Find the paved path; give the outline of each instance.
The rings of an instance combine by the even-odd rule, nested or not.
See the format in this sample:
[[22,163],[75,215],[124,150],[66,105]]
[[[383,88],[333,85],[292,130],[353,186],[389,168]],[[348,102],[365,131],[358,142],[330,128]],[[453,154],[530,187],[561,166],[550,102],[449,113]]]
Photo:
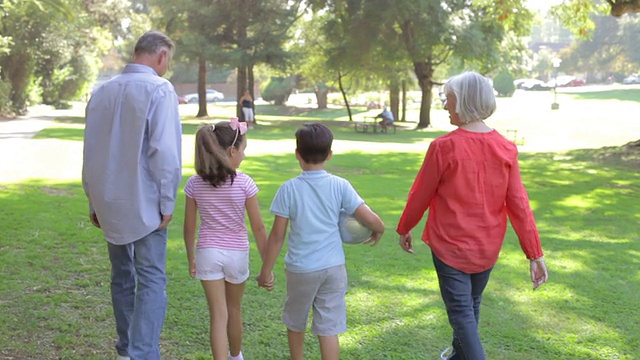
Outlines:
[[[9,120],[0,120],[0,183],[11,183],[33,178],[48,178],[64,180],[76,180],[80,178],[81,160],[79,166],[73,165],[69,166],[69,159],[75,163],[82,157],[82,144],[78,142],[62,142],[52,139],[32,139],[37,133],[51,125],[53,119],[63,116],[82,116],[83,104],[75,104],[74,108],[66,110],[55,110],[48,106],[38,106],[31,108],[28,115]],[[51,163],[59,165],[51,172],[43,174],[43,169],[51,169]],[[56,152],[48,152],[44,149],[50,147],[56,147]]]

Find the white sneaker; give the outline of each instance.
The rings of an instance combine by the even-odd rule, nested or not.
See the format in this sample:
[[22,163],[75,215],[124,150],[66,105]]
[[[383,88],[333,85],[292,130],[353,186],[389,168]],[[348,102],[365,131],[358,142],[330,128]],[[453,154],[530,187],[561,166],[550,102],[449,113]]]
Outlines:
[[441,354],[441,356],[440,354],[442,360],[447,360],[449,355],[450,355],[450,348],[446,348]]
[[130,357],[126,356],[124,356],[118,355],[116,360],[130,360]]

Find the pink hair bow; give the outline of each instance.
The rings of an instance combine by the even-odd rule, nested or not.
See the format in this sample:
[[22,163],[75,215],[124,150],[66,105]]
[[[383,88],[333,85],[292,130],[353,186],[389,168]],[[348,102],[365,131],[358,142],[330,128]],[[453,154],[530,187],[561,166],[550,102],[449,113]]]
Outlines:
[[245,122],[239,122],[239,119],[236,117],[234,117],[230,119],[230,125],[231,129],[238,131],[242,135],[246,134],[247,130],[247,123]]

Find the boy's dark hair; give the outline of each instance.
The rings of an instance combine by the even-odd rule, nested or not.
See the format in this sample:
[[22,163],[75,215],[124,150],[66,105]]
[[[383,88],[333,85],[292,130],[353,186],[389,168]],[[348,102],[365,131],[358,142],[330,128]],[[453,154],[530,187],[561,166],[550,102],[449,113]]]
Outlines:
[[330,129],[323,125],[318,123],[310,123],[304,125],[295,132],[297,151],[305,162],[311,164],[317,164],[326,161],[330,153],[333,139],[333,135]]

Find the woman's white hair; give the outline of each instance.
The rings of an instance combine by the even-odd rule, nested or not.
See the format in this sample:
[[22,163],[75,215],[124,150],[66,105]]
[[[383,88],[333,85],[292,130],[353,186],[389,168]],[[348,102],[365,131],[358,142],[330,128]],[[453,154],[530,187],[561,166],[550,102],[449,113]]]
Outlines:
[[475,72],[465,72],[449,79],[444,86],[444,94],[454,94],[456,98],[456,112],[460,117],[460,121],[465,124],[486,119],[495,112],[496,106],[494,91],[492,86],[488,79]]

